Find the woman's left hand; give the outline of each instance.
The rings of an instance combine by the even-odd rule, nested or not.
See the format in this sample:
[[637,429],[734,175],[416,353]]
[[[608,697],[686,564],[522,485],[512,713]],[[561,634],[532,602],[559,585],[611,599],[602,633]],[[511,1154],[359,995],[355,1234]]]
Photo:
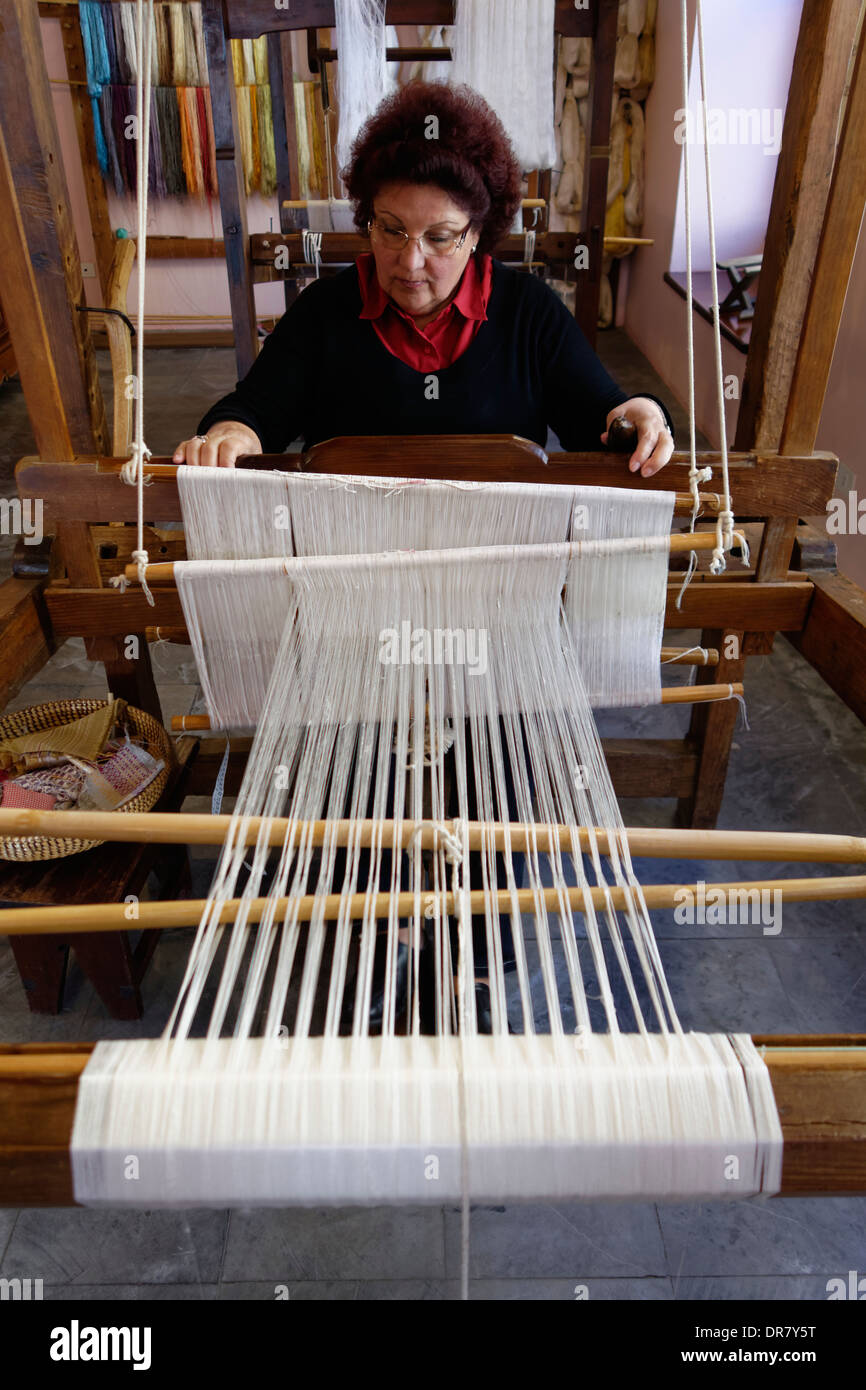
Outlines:
[[[670,459],[674,451],[674,441],[660,407],[649,398],[635,397],[618,406],[607,415],[608,429],[616,418],[625,417],[636,426],[638,433],[637,446],[629,461],[630,472],[640,471],[642,477],[648,478],[660,471]],[[607,444],[608,434],[606,430],[601,437],[602,444]]]

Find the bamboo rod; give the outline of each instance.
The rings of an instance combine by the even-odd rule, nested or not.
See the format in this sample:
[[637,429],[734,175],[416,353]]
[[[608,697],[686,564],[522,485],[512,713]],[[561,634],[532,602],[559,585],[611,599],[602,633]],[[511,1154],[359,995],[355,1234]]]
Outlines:
[[740,682],[729,684],[719,684],[699,686],[669,687],[661,691],[661,704],[691,704],[726,700],[744,695],[744,685]]
[[[26,935],[95,933],[115,931],[164,929],[198,925],[209,904],[207,899],[157,902],[93,904],[5,909],[0,915],[0,935],[13,936]],[[335,920],[342,914],[360,921],[371,906],[373,918],[386,919],[393,910],[399,918],[412,918],[418,902],[423,909],[433,898],[441,911],[454,916],[454,898],[451,892],[434,894],[422,889],[417,895],[412,892],[341,895],[306,895],[296,898],[229,900],[219,908],[218,921],[230,924],[242,908],[251,924],[272,913],[277,919],[292,912],[301,923],[321,912],[322,920]],[[866,898],[866,875],[704,884],[705,890],[727,894],[779,893],[783,903]],[[490,895],[499,913],[537,911],[541,904],[556,914],[566,904],[571,911],[584,911],[587,896],[595,909],[626,910],[631,896],[624,888],[564,888],[561,894],[556,888],[506,890]],[[698,896],[698,884],[672,885],[644,885],[640,891],[648,909],[672,909]],[[481,888],[460,895],[469,914],[483,915],[489,895]]]
[[[709,551],[715,549],[716,543],[715,531],[672,533],[669,538],[669,554],[685,554],[694,551]],[[586,542],[562,543],[563,556],[571,546],[578,555],[582,547],[586,553],[592,553],[594,545],[602,553],[644,553],[642,540],[623,539],[600,542]],[[174,579],[174,562],[162,562],[146,565],[145,577],[148,584],[172,583]],[[325,557],[293,557],[293,559],[326,560],[338,568],[349,568],[354,556],[329,556]],[[125,566],[124,574],[127,581],[134,582],[139,578],[137,564],[132,563]],[[533,559],[548,547],[530,545],[519,548]],[[445,550],[437,552],[418,552],[418,554],[439,554],[445,556],[451,552]],[[463,554],[473,556],[478,553],[467,549]],[[739,534],[735,532],[735,540],[743,540]],[[292,564],[293,560],[287,560],[286,564]],[[251,561],[252,565],[262,562]]]
[[[661,691],[661,704],[695,704],[726,700],[744,695],[744,687],[742,683],[670,687]],[[210,717],[206,714],[189,714],[170,718],[170,727],[172,732],[206,732],[212,729]]]
[[[691,665],[705,667],[713,667],[720,664],[720,655],[718,649],[708,648],[691,649],[679,647],[662,647],[661,652],[662,664]],[[170,631],[170,629],[165,629],[161,631]],[[154,630],[148,628],[148,632]]]
[[[623,829],[632,857],[643,858],[849,863],[866,863],[866,837],[796,832],[638,828]],[[230,815],[178,812],[148,812],[62,811],[0,808],[0,835],[22,837],[34,836],[69,837],[107,841],[222,845],[235,819]],[[255,844],[263,826],[268,826],[268,844],[282,846],[293,823],[297,840],[308,835],[311,846],[320,848],[326,840],[339,848],[352,844],[365,848],[377,842],[388,848],[408,846],[416,837],[422,849],[436,849],[440,831],[429,821],[323,820],[296,822],[284,817],[270,819],[256,816],[246,819],[243,838],[245,844]],[[552,847],[569,848],[575,843],[582,852],[590,848],[591,832],[583,827],[575,833],[565,824],[552,827],[542,824],[468,822],[466,827],[469,849],[476,852],[491,843],[499,851],[508,845],[517,852],[534,847],[545,853]],[[609,854],[609,832],[599,828],[592,832],[601,854]]]

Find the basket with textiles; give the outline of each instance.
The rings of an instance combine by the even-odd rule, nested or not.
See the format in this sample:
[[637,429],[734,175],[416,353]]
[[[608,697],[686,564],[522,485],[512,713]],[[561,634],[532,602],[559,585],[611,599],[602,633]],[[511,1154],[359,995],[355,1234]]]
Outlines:
[[[75,806],[131,812],[149,811],[161,797],[176,759],[168,733],[154,717],[119,700],[71,699],[38,704],[0,717],[0,805],[25,809],[62,809]],[[0,836],[0,859],[22,862],[58,859],[96,847],[102,841],[67,838]]]

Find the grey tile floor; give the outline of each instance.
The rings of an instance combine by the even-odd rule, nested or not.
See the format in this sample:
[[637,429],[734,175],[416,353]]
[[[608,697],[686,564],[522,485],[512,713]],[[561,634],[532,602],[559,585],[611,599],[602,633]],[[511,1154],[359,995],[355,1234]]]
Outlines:
[[[48,1298],[271,1300],[284,1285],[291,1299],[440,1300],[458,1296],[460,1214],[452,1208],[171,1212],[64,1210],[0,1211],[0,1277],[43,1278]],[[471,1298],[494,1300],[728,1300],[825,1299],[828,1279],[866,1270],[866,1199],[840,1198],[664,1205],[644,1203],[525,1206],[475,1210],[472,1215]],[[685,1027],[763,1032],[863,1031],[866,1026],[866,911],[862,902],[786,907],[779,935],[765,935],[760,925],[690,926],[675,923],[672,912],[654,914],[663,961]],[[771,656],[751,663],[748,682],[748,722],[736,735],[720,826],[863,833],[866,822],[866,742],[861,725],[782,639]],[[151,1035],[159,1031],[177,987],[189,936],[173,931],[164,935],[144,985],[146,1016],[139,1025],[113,1022],[73,961],[62,1015],[30,1015],[7,945],[0,943],[0,1036],[6,1040],[66,1040]],[[147,353],[148,406],[147,439],[154,452],[170,452],[177,440],[191,432],[207,404],[234,383],[232,354],[223,350],[166,350]],[[87,663],[81,642],[68,642],[15,700],[17,706],[57,697],[106,692],[100,669]],[[165,716],[194,710],[201,699],[188,647],[156,647],[154,660]],[[0,495],[13,496],[12,465],[34,445],[17,384],[0,385]],[[666,708],[600,718],[604,735],[680,736],[688,716],[681,709]],[[627,390],[667,393],[623,335],[601,335],[600,350]],[[637,863],[639,876],[673,882],[719,877],[716,866],[645,860]],[[625,803],[629,824],[669,824],[672,804],[651,800]],[[774,865],[730,864],[723,877],[778,876]],[[206,891],[213,856],[201,851],[192,861],[196,891]],[[0,577],[8,572],[12,543],[0,536]]]

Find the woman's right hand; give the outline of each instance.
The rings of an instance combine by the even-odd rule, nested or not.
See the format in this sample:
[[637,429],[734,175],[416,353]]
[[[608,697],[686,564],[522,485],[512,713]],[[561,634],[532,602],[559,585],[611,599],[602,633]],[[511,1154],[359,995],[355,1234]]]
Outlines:
[[238,458],[247,455],[258,455],[263,453],[261,442],[255,432],[243,423],[235,421],[222,421],[213,425],[206,436],[196,436],[180,443],[173,454],[173,462],[197,466],[234,468]]

